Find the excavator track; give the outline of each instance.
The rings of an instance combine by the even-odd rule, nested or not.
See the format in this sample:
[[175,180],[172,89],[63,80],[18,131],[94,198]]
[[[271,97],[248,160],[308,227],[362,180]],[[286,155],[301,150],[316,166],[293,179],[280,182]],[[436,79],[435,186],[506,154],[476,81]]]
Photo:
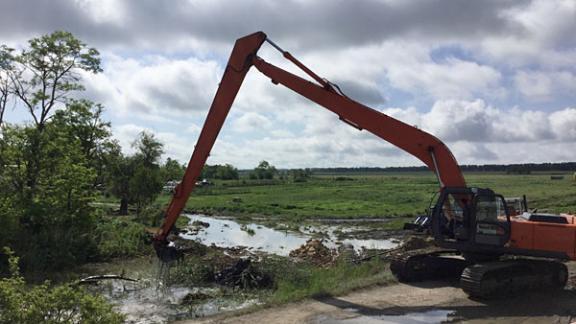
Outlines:
[[475,264],[465,268],[460,278],[461,287],[470,297],[483,299],[496,298],[517,294],[522,292],[531,291],[557,289],[561,289],[565,286],[568,276],[568,268],[562,263],[554,261],[522,259]]
[[400,254],[392,257],[390,265],[391,271],[400,282],[415,282],[427,280],[432,280],[450,278],[458,278],[462,272],[470,263],[461,258],[453,257],[459,253],[454,250],[440,250],[436,251],[424,250],[417,250]]

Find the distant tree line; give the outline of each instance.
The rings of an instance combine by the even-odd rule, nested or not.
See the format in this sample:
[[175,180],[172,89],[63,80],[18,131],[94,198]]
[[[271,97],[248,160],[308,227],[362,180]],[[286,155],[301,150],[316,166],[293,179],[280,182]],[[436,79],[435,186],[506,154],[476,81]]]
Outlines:
[[239,174],[238,169],[233,166],[229,164],[223,165],[205,165],[202,170],[201,175],[199,180],[204,179],[212,179],[231,180],[235,180],[239,179]]
[[[562,162],[560,163],[539,163],[511,164],[507,165],[503,164],[471,165],[461,165],[460,167],[463,172],[496,172],[519,173],[541,172],[548,171],[576,171],[576,162]],[[411,167],[355,167],[347,168],[343,167],[335,168],[312,168],[311,171],[317,174],[327,173],[331,174],[340,173],[367,173],[390,172],[405,172],[426,171],[429,169],[425,166],[413,166]]]

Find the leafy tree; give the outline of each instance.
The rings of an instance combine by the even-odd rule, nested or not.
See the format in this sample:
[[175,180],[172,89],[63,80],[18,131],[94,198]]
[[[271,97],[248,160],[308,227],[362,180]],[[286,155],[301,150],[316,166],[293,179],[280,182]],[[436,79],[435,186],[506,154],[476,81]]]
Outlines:
[[163,145],[151,134],[142,131],[132,146],[138,149],[137,153],[131,157],[124,157],[120,152],[116,157],[112,167],[111,188],[112,193],[121,199],[120,215],[128,215],[128,204],[135,204],[138,216],[144,207],[154,201],[162,189],[163,182],[159,162],[160,157],[163,153]]
[[[12,228],[10,233],[0,239],[0,244],[13,246],[22,256],[25,266],[39,270],[51,268],[59,268],[87,260],[95,248],[93,238],[88,234],[95,228],[95,217],[90,203],[94,196],[93,184],[96,173],[89,166],[78,142],[69,140],[66,129],[55,123],[49,122],[41,135],[33,126],[19,127],[5,125],[0,142],[2,197],[0,201],[6,208],[11,219],[6,221]],[[28,193],[32,189],[27,185],[26,176],[33,154],[41,162],[33,199]],[[36,137],[42,144],[38,152],[30,139]]]
[[257,167],[250,173],[250,178],[253,179],[273,179],[276,174],[278,173],[277,169],[266,161],[261,161]]
[[85,89],[80,83],[80,70],[95,73],[101,72],[99,53],[96,49],[87,47],[84,43],[74,37],[71,33],[63,31],[56,31],[51,34],[31,39],[29,43],[29,48],[24,50],[20,54],[15,56],[15,70],[12,74],[13,92],[24,104],[30,113],[38,129],[43,129],[53,110],[58,103],[64,103],[68,101],[70,92]]
[[116,154],[110,156],[110,165],[109,190],[112,194],[120,199],[119,215],[128,215],[128,208],[130,203],[132,203],[132,197],[130,189],[130,182],[133,175],[136,164],[133,157],[125,157],[121,152],[117,151]]
[[42,146],[49,141],[42,135],[48,122],[57,106],[68,103],[71,92],[85,89],[80,83],[80,70],[95,73],[101,72],[99,53],[96,49],[88,47],[69,32],[57,31],[51,34],[31,39],[28,47],[17,54],[12,55],[5,46],[2,51],[5,62],[10,62],[10,69],[5,69],[10,80],[9,93],[14,94],[28,110],[33,120],[37,133],[29,135],[31,153],[26,170],[26,184],[30,189],[27,193],[30,199],[34,198],[39,175],[42,168],[41,154]]
[[137,139],[133,142],[132,146],[138,150],[137,156],[142,162],[146,167],[157,167],[160,158],[163,153],[163,144],[158,141],[153,134],[143,131],[139,135]]
[[225,180],[235,180],[239,179],[239,174],[237,169],[231,165],[230,164],[226,164],[220,168],[219,169],[217,173],[217,178]]
[[163,152],[163,144],[156,139],[153,134],[145,132],[141,132],[139,136],[133,144],[138,150],[135,156],[135,160],[136,164],[134,172],[129,184],[132,199],[136,205],[137,215],[140,215],[142,208],[154,201],[161,191],[163,184],[161,176],[159,161]]
[[174,180],[179,180],[183,178],[185,170],[185,166],[181,165],[178,161],[167,157],[166,163],[161,167],[161,174],[163,182]]
[[120,150],[118,143],[112,139],[111,124],[102,120],[104,109],[102,105],[94,103],[88,100],[73,100],[69,101],[64,110],[57,111],[54,115],[53,120],[54,124],[63,129],[65,129],[70,141],[77,141],[80,146],[82,153],[86,158],[88,165],[96,171],[96,176],[94,186],[98,186],[104,184],[110,155],[115,153]]
[[214,179],[231,180],[235,180],[239,179],[238,169],[233,166],[229,164],[223,165],[205,165],[202,171],[200,178],[203,179]]
[[5,111],[8,101],[10,95],[11,87],[11,81],[10,76],[13,72],[14,67],[13,64],[14,59],[12,55],[13,49],[9,48],[5,45],[0,45],[0,126],[2,125],[4,118]]

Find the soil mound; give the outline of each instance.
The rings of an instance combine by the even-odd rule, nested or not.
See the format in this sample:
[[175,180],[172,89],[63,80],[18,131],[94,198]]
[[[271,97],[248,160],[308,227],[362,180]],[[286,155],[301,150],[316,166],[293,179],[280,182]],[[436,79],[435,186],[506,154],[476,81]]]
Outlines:
[[305,244],[294,250],[289,253],[290,257],[308,261],[317,265],[329,265],[333,263],[336,256],[336,252],[330,249],[323,244],[321,240],[315,239],[309,239]]

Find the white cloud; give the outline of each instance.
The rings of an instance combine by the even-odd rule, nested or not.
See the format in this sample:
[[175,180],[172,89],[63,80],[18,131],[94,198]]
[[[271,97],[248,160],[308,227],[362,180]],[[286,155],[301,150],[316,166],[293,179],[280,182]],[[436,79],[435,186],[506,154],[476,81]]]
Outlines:
[[[518,109],[504,111],[488,106],[482,100],[468,101],[452,101],[437,101],[430,111],[422,113],[413,108],[391,108],[382,110],[391,116],[419,127],[441,138],[453,152],[460,164],[507,163],[566,161],[573,159],[572,150],[576,148],[576,108],[568,108],[548,114],[536,111],[522,111]],[[260,160],[267,160],[280,167],[388,166],[421,165],[418,160],[388,143],[365,131],[361,132],[339,121],[336,117],[324,112],[308,115],[306,122],[307,126],[303,132],[286,134],[281,132],[274,137],[276,127],[274,122],[266,119],[270,124],[270,136],[265,135],[255,138],[236,138],[223,135],[217,140],[208,163],[230,163],[241,168],[253,168]],[[175,131],[156,131],[131,124],[114,127],[114,133],[124,148],[128,148],[141,130],[152,131],[165,145],[166,155],[185,162],[189,159],[198,135],[197,131],[191,135],[181,136]],[[249,114],[245,121],[258,120],[261,116],[257,114]],[[233,123],[229,129],[224,128],[223,132],[237,131]]]
[[553,100],[556,95],[571,95],[574,97],[576,93],[576,74],[566,71],[555,71],[551,72],[545,71],[518,71],[514,77],[515,85],[518,89],[520,93],[529,99],[535,101],[546,101]]
[[[576,2],[572,0],[488,1],[393,1],[371,0],[356,2],[338,0],[328,6],[324,1],[287,0],[282,2],[249,0],[234,2],[219,0],[207,2],[183,0],[164,1],[150,0],[74,0],[32,1],[6,0],[0,2],[0,37],[10,44],[25,44],[25,39],[60,29],[69,30],[102,53],[105,72],[97,75],[84,74],[86,96],[104,104],[113,122],[115,134],[127,151],[140,130],[153,131],[165,143],[167,154],[184,162],[190,155],[204,117],[211,103],[235,38],[261,29],[320,75],[338,83],[351,98],[432,133],[448,143],[461,163],[513,163],[531,161],[560,161],[571,159],[576,137],[576,109],[572,106],[576,92]],[[420,165],[418,161],[366,132],[360,132],[340,122],[337,117],[281,86],[274,86],[256,71],[251,71],[243,84],[210,161],[253,167],[260,159],[267,159],[281,167]],[[268,46],[264,46],[259,55],[279,66],[304,75]],[[526,100],[541,106],[524,107]]]
[[513,32],[492,34],[480,39],[480,44],[477,48],[489,58],[495,61],[515,67],[538,64],[542,66],[555,67],[568,67],[576,64],[574,30],[576,30],[576,3],[572,0],[535,0],[502,11],[499,15],[515,26]]
[[145,119],[150,116],[162,120],[207,111],[211,103],[222,73],[217,63],[213,61],[205,61],[194,58],[180,59],[171,59],[156,56],[144,58],[139,60],[110,56],[106,61],[105,72],[97,75],[83,74],[89,97],[102,102],[114,112],[126,115],[133,115]]
[[233,122],[232,129],[238,132],[244,133],[256,131],[267,130],[271,128],[273,124],[267,117],[261,114],[254,112],[248,112],[243,114]]
[[[437,101],[429,112],[410,117],[407,122],[414,121],[421,121],[417,124],[425,130],[448,142],[464,141],[471,142],[500,143],[514,142],[535,143],[546,141],[563,141],[570,137],[576,132],[576,121],[574,108],[567,108],[551,113],[533,110],[522,110],[518,108],[507,110],[498,109],[488,105],[482,100],[469,101],[457,100],[450,100],[446,101]],[[396,114],[399,119],[403,119],[402,114]]]
[[501,77],[500,73],[492,67],[484,66],[474,62],[470,62],[452,58],[441,64],[433,63],[431,61],[415,62],[411,64],[401,65],[391,64],[387,69],[388,71],[387,76],[394,87],[412,93],[416,91],[428,94],[437,99],[455,98],[460,99],[471,98],[475,94],[482,94],[486,95],[493,90],[498,88]]
[[552,130],[556,135],[558,139],[566,141],[576,141],[576,108],[570,108],[552,113],[549,117],[550,123]]
[[445,141],[465,141],[476,142],[485,141],[493,135],[493,111],[481,100],[471,101],[473,102],[451,100],[447,101],[439,101],[435,103],[430,112],[427,113],[421,118],[424,129],[429,131]]

